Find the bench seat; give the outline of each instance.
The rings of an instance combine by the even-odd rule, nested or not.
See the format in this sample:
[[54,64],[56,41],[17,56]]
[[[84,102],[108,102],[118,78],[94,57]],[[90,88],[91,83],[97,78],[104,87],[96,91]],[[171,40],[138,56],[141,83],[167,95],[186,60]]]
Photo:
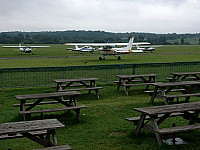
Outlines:
[[145,85],[149,85],[151,83],[136,83],[134,84],[122,84],[122,86],[129,87],[130,86],[134,86]]
[[[48,101],[44,102],[40,102],[38,105],[42,105],[51,104],[55,104],[60,102],[57,101]],[[29,106],[33,104],[34,103],[25,103],[25,106]],[[19,107],[21,105],[19,104],[13,104],[14,107]],[[63,100],[63,102],[70,102],[70,100]]]
[[180,126],[168,128],[164,128],[156,130],[154,131],[160,134],[169,134],[182,132],[186,131],[190,131],[200,129],[200,124],[199,123],[197,124],[182,126]]
[[174,98],[185,97],[196,96],[200,96],[200,93],[193,93],[191,94],[185,94],[171,95],[165,95],[162,97],[170,98]]
[[[17,138],[21,138],[25,137],[21,134],[17,133],[18,134],[6,135],[2,135],[0,136],[0,140],[9,139]],[[30,132],[32,135],[39,136],[45,135],[47,132],[48,131],[33,131],[35,132]]]
[[98,90],[104,88],[102,87],[89,87],[87,88],[79,88],[71,89],[67,89],[59,90],[59,92],[63,92],[74,91],[80,91],[89,90],[89,95],[92,89],[93,90],[96,92],[97,99],[99,99],[99,95]]
[[[41,119],[43,119],[43,113],[50,112],[64,111],[67,110],[74,110],[76,113],[78,121],[79,119],[80,109],[88,108],[85,106],[69,106],[71,107],[60,108],[52,109],[48,109],[34,110],[30,111],[32,110],[28,111],[20,111],[19,113],[23,115],[29,115],[37,113],[41,113]],[[26,119],[26,118],[25,116],[25,121]]]
[[32,149],[35,150],[72,150],[72,148],[68,145],[62,145],[60,146],[54,146],[45,148],[37,149]]
[[[126,118],[126,120],[130,122],[134,122],[134,123],[136,126],[139,120],[140,120],[140,116],[138,116],[134,117]],[[172,113],[172,115],[171,113],[169,117],[171,117],[180,116],[184,114],[185,113]],[[160,114],[156,117],[159,118],[163,117],[163,114]],[[148,116],[146,116],[145,120],[149,120],[151,118]],[[190,111],[190,113],[195,113],[192,111]]]
[[[169,78],[166,78],[167,81],[168,79],[171,83],[173,79],[172,77],[168,77]],[[196,77],[187,77],[184,79],[196,79]],[[177,80],[177,79],[176,78],[176,80]]]
[[[171,92],[178,92],[185,91],[185,89],[172,89]],[[155,92],[153,91],[144,91],[145,93],[149,93],[149,95],[151,95]],[[164,91],[166,91],[165,89]],[[158,92],[159,92],[159,91],[158,90]]]

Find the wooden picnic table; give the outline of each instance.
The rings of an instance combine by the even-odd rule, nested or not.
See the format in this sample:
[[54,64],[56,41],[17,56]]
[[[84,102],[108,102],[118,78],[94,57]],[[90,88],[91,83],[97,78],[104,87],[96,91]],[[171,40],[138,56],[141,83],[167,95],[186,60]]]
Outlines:
[[[197,86],[198,87],[200,86],[200,82],[196,81],[184,81],[180,82],[176,82],[164,83],[160,82],[154,83],[150,83],[150,85],[154,86],[154,90],[150,100],[151,105],[154,101],[155,97],[162,98],[165,102],[165,104],[168,104],[168,100],[171,98],[173,101],[173,98],[186,97],[185,102],[188,102],[191,96],[200,96],[200,93],[194,93],[193,91],[193,87]],[[167,95],[170,94],[168,93],[173,94],[171,93],[175,91],[178,92],[178,91],[182,93],[183,94],[176,95]]]
[[153,83],[156,82],[156,74],[142,74],[138,75],[117,75],[115,76],[119,78],[119,81],[116,82],[115,80],[116,84],[117,82],[117,91],[119,91],[120,87],[120,86],[124,87],[125,93],[128,97],[128,91],[126,90],[132,86],[145,85],[146,85],[145,91],[146,90],[148,90],[149,84],[149,83]]
[[[163,142],[161,137],[164,135],[177,133],[180,132],[193,130],[200,129],[200,123],[199,125],[200,119],[198,117],[200,110],[200,102],[193,102],[191,103],[186,103],[170,105],[157,106],[138,108],[134,108],[134,110],[140,112],[141,114],[139,121],[138,119],[137,127],[135,133],[137,135],[139,134],[142,128],[146,129],[154,133],[160,146]],[[187,125],[159,129],[159,125],[169,117],[174,117],[176,116],[181,116],[185,119],[189,120],[189,124]]]
[[[25,137],[45,147],[50,147],[55,145],[56,147],[57,143],[56,132],[54,131],[58,128],[64,128],[65,126],[56,119],[46,119],[44,120],[26,121],[17,122],[3,123],[0,124],[0,140],[10,139],[15,138],[20,138]],[[53,141],[54,142],[51,142],[51,138]]]
[[[92,90],[96,92],[97,99],[99,99],[99,95],[98,90],[103,88],[101,87],[97,87],[96,85],[96,81],[99,79],[97,78],[80,78],[76,79],[57,79],[53,81],[56,82],[56,88],[57,92],[70,91],[79,91],[88,90],[88,94],[92,94],[91,93]],[[79,88],[74,88],[77,87]]]
[[[14,106],[18,106],[20,107],[20,111],[19,113],[23,115],[25,120],[31,117],[29,116],[34,113],[41,113],[41,117],[43,118],[43,112],[51,112],[69,110],[73,110],[76,112],[78,120],[81,107],[82,108],[86,108],[86,106],[79,106],[77,105],[77,101],[75,97],[78,95],[81,95],[81,93],[74,91],[70,91],[72,92],[60,92],[48,93],[34,94],[20,95],[16,95],[15,98],[20,101],[20,104],[14,104]],[[61,104],[66,107],[62,108],[44,109],[40,110],[31,110],[34,108],[39,105],[54,104],[56,104],[57,103]],[[63,97],[69,97],[69,100],[64,100]],[[32,101],[31,103],[27,103],[27,101]],[[52,99],[54,100],[56,101],[52,101]]]
[[173,82],[178,81],[182,81],[186,79],[200,80],[200,72],[184,72],[180,73],[171,73],[173,76],[171,80]]

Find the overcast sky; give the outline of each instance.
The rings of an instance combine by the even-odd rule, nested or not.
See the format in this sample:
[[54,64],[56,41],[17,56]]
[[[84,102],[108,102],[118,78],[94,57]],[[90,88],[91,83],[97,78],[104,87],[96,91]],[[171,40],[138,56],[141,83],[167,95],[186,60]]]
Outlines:
[[200,0],[0,0],[0,32],[9,31],[53,31],[76,30],[98,30],[112,32],[140,32],[163,33],[200,33]]

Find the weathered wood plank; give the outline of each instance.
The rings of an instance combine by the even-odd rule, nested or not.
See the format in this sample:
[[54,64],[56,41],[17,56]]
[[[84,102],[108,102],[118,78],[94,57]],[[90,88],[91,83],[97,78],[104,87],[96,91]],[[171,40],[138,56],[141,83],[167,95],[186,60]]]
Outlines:
[[104,88],[102,87],[90,87],[86,88],[78,88],[72,89],[68,89],[58,90],[62,92],[64,91],[68,92],[66,91],[75,91],[88,90],[98,90]]
[[56,146],[44,148],[38,149],[32,149],[35,150],[72,150],[72,148],[68,145],[63,145],[61,146]]
[[[41,102],[38,104],[36,105],[40,105],[51,104],[55,104],[60,102],[56,101],[47,101],[45,102]],[[33,104],[34,103],[25,103],[25,106],[29,106]],[[14,107],[19,107],[21,105],[19,104],[13,104]],[[64,102],[70,102],[70,100],[61,100]]]
[[163,97],[170,98],[184,97],[196,96],[200,96],[200,93],[194,93],[190,94],[185,94],[171,95],[163,95]]
[[200,124],[194,124],[192,125],[180,126],[168,128],[164,128],[155,130],[155,132],[159,133],[160,134],[170,134],[175,133],[188,131],[200,129]]
[[171,105],[157,106],[148,107],[138,108],[134,108],[134,110],[144,113],[151,115],[163,114],[170,113],[180,112],[189,111],[200,110],[200,102],[193,102],[189,103],[175,104]]
[[0,135],[11,134],[9,135],[20,133],[30,132],[37,131],[45,130],[49,130],[57,128],[61,128],[66,127],[56,119],[46,119],[44,120],[27,121],[15,122],[5,123],[1,123],[0,126]]
[[81,78],[77,79],[59,79],[53,80],[57,83],[70,82],[74,82],[87,81],[95,81],[99,79],[97,78]]
[[72,106],[68,107],[61,108],[51,109],[44,109],[40,110],[26,111],[20,111],[19,113],[24,115],[27,114],[41,113],[50,112],[64,111],[67,110],[76,110],[80,109],[87,108],[86,106]]
[[35,94],[20,95],[16,95],[15,98],[18,100],[23,100],[27,99],[25,100],[32,99],[47,98],[60,97],[66,96],[70,96],[81,95],[81,93],[75,91],[71,91],[69,92],[59,92],[49,93]]

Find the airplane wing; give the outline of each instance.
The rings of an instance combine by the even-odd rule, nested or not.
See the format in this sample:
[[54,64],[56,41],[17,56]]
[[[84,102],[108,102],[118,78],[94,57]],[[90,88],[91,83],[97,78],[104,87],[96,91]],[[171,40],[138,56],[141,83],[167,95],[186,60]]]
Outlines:
[[137,45],[135,46],[140,45],[148,45],[152,43],[146,42],[140,42],[138,43],[133,43],[133,46]]
[[144,46],[141,45],[140,47],[154,47],[152,48],[158,47],[162,47],[164,45],[156,45]]
[[8,48],[25,48],[27,46],[3,46],[1,47]]
[[49,47],[51,46],[28,46],[31,48],[44,48]]
[[63,45],[71,45],[84,46],[82,45],[87,46],[115,46],[120,45],[118,46],[122,45],[120,46],[125,45],[129,44],[127,43],[66,43]]
[[[128,43],[66,43],[63,45],[67,45],[65,46],[69,45],[73,45],[82,46],[80,45],[84,46],[82,45],[89,46],[121,46],[128,45]],[[135,45],[143,45],[152,44],[148,42],[140,42],[138,43],[133,43],[133,47]]]
[[1,47],[8,48],[23,48],[27,47],[34,48],[40,48],[51,47],[49,46],[3,46]]
[[131,50],[131,52],[136,53],[140,53],[145,51],[142,50]]

